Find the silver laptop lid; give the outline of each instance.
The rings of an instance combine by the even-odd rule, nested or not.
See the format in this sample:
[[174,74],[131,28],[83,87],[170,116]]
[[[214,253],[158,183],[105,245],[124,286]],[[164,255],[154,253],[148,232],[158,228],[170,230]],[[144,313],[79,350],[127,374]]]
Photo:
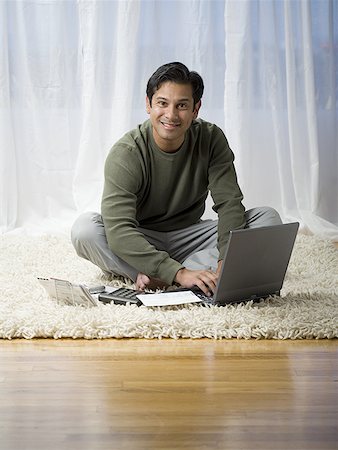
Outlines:
[[229,240],[216,290],[213,299],[215,303],[224,304],[261,298],[276,294],[278,295],[282,287],[297,233],[299,222],[258,228],[243,229],[231,231]]

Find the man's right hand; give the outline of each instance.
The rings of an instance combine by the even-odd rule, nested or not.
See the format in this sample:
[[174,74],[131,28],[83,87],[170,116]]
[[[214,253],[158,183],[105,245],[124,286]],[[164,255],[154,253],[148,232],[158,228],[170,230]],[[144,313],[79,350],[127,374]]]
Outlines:
[[181,268],[176,274],[174,281],[181,285],[182,287],[191,288],[196,286],[200,288],[205,294],[209,296],[215,292],[218,275],[214,272],[210,270],[190,270],[185,268]]
[[146,289],[154,290],[159,289],[164,289],[168,287],[168,284],[161,280],[156,278],[152,278],[140,272],[139,274],[138,272],[137,278],[135,282],[135,286],[137,290],[141,290],[143,291]]

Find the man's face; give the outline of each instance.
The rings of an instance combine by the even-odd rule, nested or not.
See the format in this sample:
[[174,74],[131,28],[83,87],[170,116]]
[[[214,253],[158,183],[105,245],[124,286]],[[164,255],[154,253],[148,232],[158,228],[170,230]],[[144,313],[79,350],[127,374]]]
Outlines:
[[192,88],[190,84],[180,84],[172,82],[164,82],[154,94],[152,98],[152,105],[146,97],[146,105],[147,113],[150,114],[150,118],[153,128],[153,135],[156,143],[164,152],[175,152],[184,142],[185,133],[189,128],[193,120],[197,118],[198,112],[201,105],[200,100],[194,107],[192,92]]

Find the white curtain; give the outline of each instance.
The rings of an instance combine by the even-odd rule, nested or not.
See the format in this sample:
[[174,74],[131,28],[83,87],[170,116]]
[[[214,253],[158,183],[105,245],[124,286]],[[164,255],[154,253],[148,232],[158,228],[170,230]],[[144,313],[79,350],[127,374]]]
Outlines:
[[[226,133],[236,156],[236,167],[245,199],[245,206],[268,205],[275,207],[286,221],[297,220],[312,232],[338,241],[338,140],[337,136],[338,36],[338,3],[333,0],[113,0],[109,1],[79,0],[0,1],[0,232],[21,229],[37,232],[68,230],[75,217],[84,210],[100,210],[104,160],[111,146],[122,134],[147,118],[145,111],[145,88],[148,78],[159,65],[176,60],[199,72],[205,80],[205,92],[200,116],[219,125]],[[211,216],[210,203],[206,216]]]

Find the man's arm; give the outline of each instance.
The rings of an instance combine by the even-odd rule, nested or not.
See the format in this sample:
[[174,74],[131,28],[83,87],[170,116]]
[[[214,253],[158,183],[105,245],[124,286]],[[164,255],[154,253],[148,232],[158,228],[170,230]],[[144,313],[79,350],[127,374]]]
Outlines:
[[112,252],[128,263],[138,271],[150,277],[159,278],[168,284],[172,284],[175,274],[183,265],[169,257],[167,252],[158,250],[146,240],[145,236],[137,229],[138,223],[136,217],[137,196],[142,186],[142,169],[136,156],[129,152],[124,156],[125,149],[118,149],[108,156],[105,167],[105,181],[102,202],[102,214],[108,243]]
[[223,132],[220,128],[216,127],[213,138],[212,149],[212,154],[209,166],[208,174],[209,180],[209,189],[214,202],[213,210],[218,214],[218,242],[219,258],[223,260],[226,245],[229,237],[230,230],[240,229],[245,227],[245,209],[242,203],[243,195],[237,181],[237,177],[234,165],[234,155]]

